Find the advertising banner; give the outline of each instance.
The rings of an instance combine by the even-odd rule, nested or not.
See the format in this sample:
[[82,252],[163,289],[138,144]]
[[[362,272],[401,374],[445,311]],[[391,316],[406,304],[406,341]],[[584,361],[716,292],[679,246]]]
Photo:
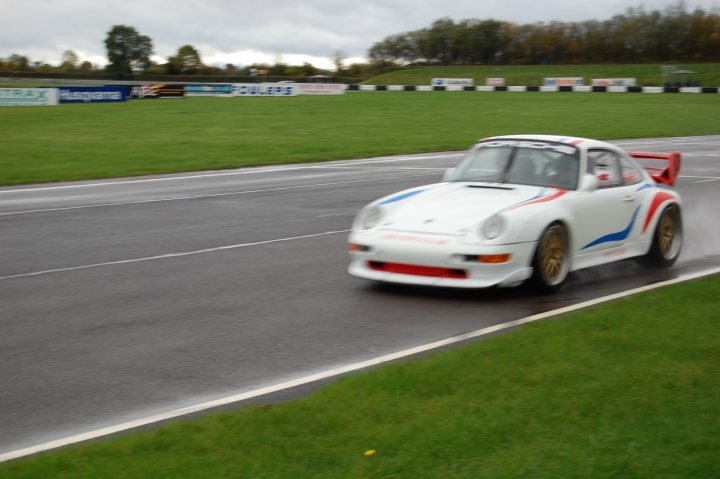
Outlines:
[[637,86],[636,78],[609,78],[605,79],[591,79],[591,86]]
[[506,84],[506,79],[504,78],[487,78],[486,81],[486,86],[505,86]]
[[308,95],[333,95],[344,94],[346,90],[346,85],[342,84],[324,83],[297,83],[296,85],[299,94]]
[[102,87],[58,87],[59,103],[83,103],[116,102],[124,102],[128,100],[128,90],[126,87],[114,86],[106,86]]
[[474,86],[474,79],[470,78],[433,78],[431,82],[431,86],[462,86],[460,87],[469,86]]
[[233,84],[233,95],[238,96],[297,96],[299,91],[297,84],[291,83],[243,83],[239,84]]
[[157,98],[158,95],[153,85],[134,85],[131,88],[130,98]]
[[186,96],[233,96],[233,84],[187,84],[185,87],[185,92]]
[[58,104],[58,92],[56,88],[0,88],[0,106],[49,106]]
[[584,77],[558,77],[556,78],[543,78],[543,86],[580,86],[584,85]]
[[130,98],[181,98],[185,96],[185,85],[177,84],[147,84],[145,85],[134,85],[131,87]]

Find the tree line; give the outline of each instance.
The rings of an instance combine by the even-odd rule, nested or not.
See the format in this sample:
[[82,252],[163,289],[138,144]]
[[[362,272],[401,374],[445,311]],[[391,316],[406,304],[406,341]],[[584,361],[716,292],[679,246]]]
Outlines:
[[642,6],[627,9],[625,13],[604,21],[558,22],[527,24],[520,25],[505,21],[469,19],[456,22],[449,18],[437,19],[430,27],[408,32],[391,35],[373,45],[367,53],[371,63],[389,65],[428,64],[450,65],[478,64],[610,63],[692,61],[720,61],[720,15],[716,9],[708,12],[699,7],[690,13],[682,1],[663,10],[646,11]]
[[279,55],[273,64],[256,64],[240,67],[229,63],[222,67],[208,65],[203,62],[200,52],[193,46],[189,44],[179,47],[175,55],[168,56],[165,63],[158,63],[152,60],[153,46],[151,38],[138,32],[135,27],[124,25],[115,25],[108,31],[104,42],[109,63],[102,69],[88,61],[80,62],[79,56],[72,50],[63,51],[59,65],[55,66],[37,61],[33,62],[26,56],[13,54],[6,58],[0,58],[0,72],[43,73],[86,74],[109,74],[121,77],[130,77],[136,74],[163,75],[195,75],[212,76],[219,75],[250,76],[258,73],[272,77],[301,78],[323,73],[356,77],[362,76],[365,66],[356,64],[345,66],[342,52],[336,52],[333,60],[335,71],[322,70],[307,62],[300,65],[287,65]]

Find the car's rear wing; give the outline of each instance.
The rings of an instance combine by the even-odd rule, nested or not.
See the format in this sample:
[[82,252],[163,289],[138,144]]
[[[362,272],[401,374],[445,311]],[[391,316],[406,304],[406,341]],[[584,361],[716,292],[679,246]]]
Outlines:
[[681,167],[681,154],[678,152],[673,152],[669,154],[634,152],[628,153],[634,158],[640,159],[663,160],[667,162],[667,166],[663,168],[643,165],[645,169],[652,177],[656,182],[674,186]]

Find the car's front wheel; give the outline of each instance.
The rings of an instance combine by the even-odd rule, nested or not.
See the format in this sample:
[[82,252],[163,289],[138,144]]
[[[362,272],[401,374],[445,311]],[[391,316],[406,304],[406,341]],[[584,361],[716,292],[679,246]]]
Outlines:
[[683,239],[682,228],[682,220],[680,210],[677,205],[670,205],[664,209],[659,219],[655,229],[650,250],[644,258],[646,264],[656,267],[663,268],[667,268],[673,265],[676,261],[680,254]]
[[563,225],[556,223],[548,227],[541,236],[532,261],[533,273],[530,282],[535,289],[544,293],[552,293],[559,289],[567,277],[569,270],[569,244],[567,230]]

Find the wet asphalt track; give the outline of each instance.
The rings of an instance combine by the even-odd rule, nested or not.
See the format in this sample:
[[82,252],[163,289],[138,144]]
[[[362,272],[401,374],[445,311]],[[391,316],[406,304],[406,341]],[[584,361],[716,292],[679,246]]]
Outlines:
[[616,142],[629,150],[667,152],[678,149],[685,156],[679,188],[685,200],[685,248],[679,264],[670,271],[647,273],[631,262],[576,273],[562,293],[544,298],[521,290],[458,291],[374,285],[346,275],[346,231],[359,208],[374,198],[413,186],[439,181],[444,169],[454,165],[461,153],[444,153],[291,166],[0,189],[0,453],[252,389],[438,340],[707,267],[720,265],[720,136]]

